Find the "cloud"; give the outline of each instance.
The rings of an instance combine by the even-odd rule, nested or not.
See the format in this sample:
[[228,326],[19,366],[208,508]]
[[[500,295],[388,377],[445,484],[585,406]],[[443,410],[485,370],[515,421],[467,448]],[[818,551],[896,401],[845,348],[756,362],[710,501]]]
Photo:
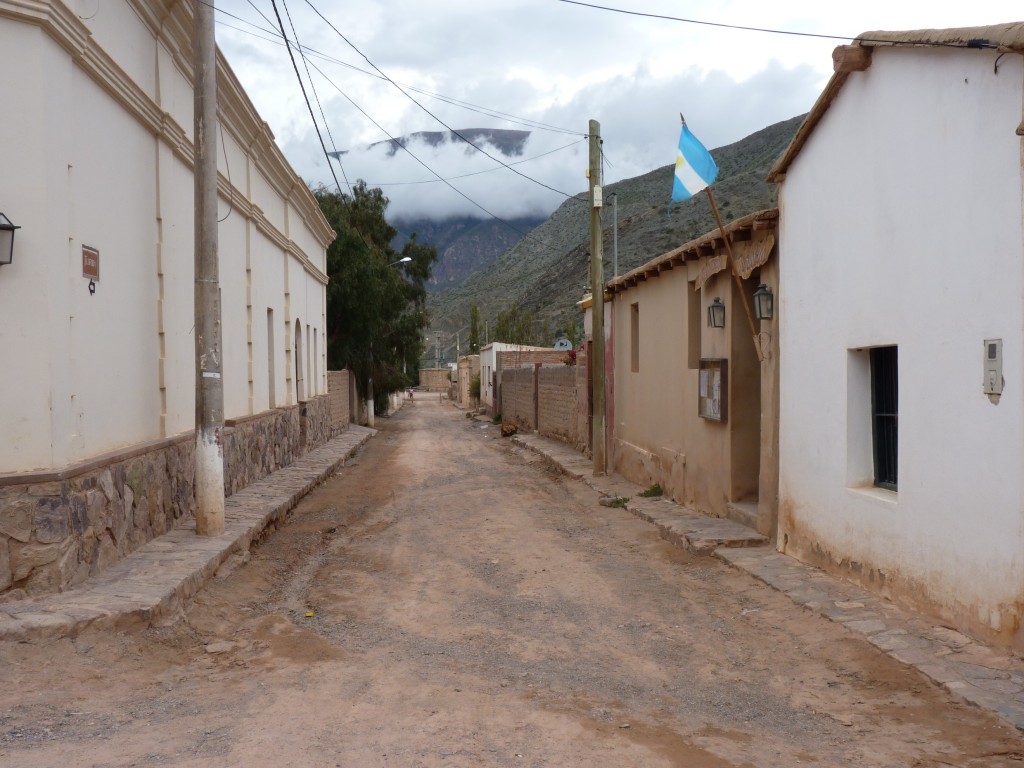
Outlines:
[[[656,78],[644,67],[581,89],[568,101],[531,114],[532,119],[577,131],[575,135],[533,130],[521,157],[507,158],[488,143],[483,148],[529,178],[524,178],[461,142],[430,146],[421,141],[410,141],[407,152],[389,153],[387,146],[350,148],[341,161],[350,182],[360,179],[382,188],[391,201],[390,214],[393,218],[472,216],[486,219],[485,209],[502,218],[549,215],[566,197],[531,180],[571,195],[585,191],[589,148],[583,139],[591,116],[599,120],[602,129],[606,183],[639,175],[673,162],[678,132],[678,113],[685,110],[692,129],[712,148],[738,140],[766,126],[807,111],[820,89],[822,76],[807,66],[788,68],[772,61],[747,81],[735,81],[723,72],[704,73],[694,69],[672,77]],[[316,184],[334,185],[315,135],[311,129],[286,144],[284,150],[301,175]],[[495,125],[495,121],[464,112],[451,127],[463,128]],[[525,102],[535,94],[522,86],[518,94]],[[457,191],[438,181],[433,172],[448,180]],[[428,130],[444,128],[427,119]],[[529,113],[526,103],[521,113]]]

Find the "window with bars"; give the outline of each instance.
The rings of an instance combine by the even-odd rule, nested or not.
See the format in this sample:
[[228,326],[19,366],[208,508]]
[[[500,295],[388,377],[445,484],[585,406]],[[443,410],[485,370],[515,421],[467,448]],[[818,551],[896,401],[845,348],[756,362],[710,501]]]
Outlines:
[[898,439],[898,355],[896,346],[874,348],[870,350],[870,364],[872,411],[872,432],[875,486],[897,491]]

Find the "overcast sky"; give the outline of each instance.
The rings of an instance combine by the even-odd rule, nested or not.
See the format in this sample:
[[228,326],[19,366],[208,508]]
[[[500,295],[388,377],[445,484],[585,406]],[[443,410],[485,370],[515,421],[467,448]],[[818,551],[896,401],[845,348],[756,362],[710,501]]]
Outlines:
[[[422,163],[402,151],[390,159],[382,149],[367,151],[366,145],[413,132],[465,128],[525,128],[514,120],[544,124],[560,130],[535,128],[515,169],[561,192],[575,194],[586,189],[587,144],[583,139],[590,119],[600,121],[606,159],[605,183],[634,176],[674,161],[680,113],[708,148],[729,144],[761,128],[807,111],[831,74],[831,49],[845,41],[746,31],[626,15],[552,0],[348,0],[279,0],[275,0],[290,37],[335,61],[309,53],[311,80],[326,116],[326,132],[302,60],[296,58],[329,151],[343,150],[344,175],[382,187],[391,201],[391,217],[485,214],[475,203],[504,218],[549,214],[565,197],[523,178],[463,144],[433,148],[414,143],[409,147]],[[813,1],[596,0],[594,4],[710,22],[850,37],[866,31],[975,26],[1020,20],[1024,15],[1017,1],[874,0],[840,3]],[[285,48],[268,33],[276,20],[271,0],[217,0],[217,42],[298,174],[311,183],[334,183]],[[374,72],[367,58],[434,116]],[[465,197],[438,181],[433,171],[445,178],[477,174],[450,181]],[[489,115],[452,104],[450,99],[467,103]],[[349,43],[315,13],[318,9]],[[343,168],[333,163],[344,188]]]

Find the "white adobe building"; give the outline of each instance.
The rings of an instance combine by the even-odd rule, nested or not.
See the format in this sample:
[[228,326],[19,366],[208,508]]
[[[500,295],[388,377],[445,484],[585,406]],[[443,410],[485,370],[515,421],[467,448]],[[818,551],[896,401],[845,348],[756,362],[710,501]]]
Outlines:
[[782,277],[778,313],[781,336],[779,550],[850,578],[992,642],[1024,650],[1024,252],[1022,137],[1024,133],[1024,22],[983,28],[867,33],[835,53],[836,72],[769,178],[780,183]]
[[[193,3],[159,0],[90,3],[62,0],[29,3],[0,0],[0,71],[6,72],[0,138],[4,156],[0,182],[0,210],[17,226],[11,264],[0,267],[0,356],[6,362],[0,428],[0,590],[51,591],[71,586],[192,512],[191,456],[194,424],[192,81]],[[305,448],[327,438],[325,249],[335,236],[305,184],[289,166],[225,60],[218,54],[220,242],[226,481],[230,492],[286,463]]]

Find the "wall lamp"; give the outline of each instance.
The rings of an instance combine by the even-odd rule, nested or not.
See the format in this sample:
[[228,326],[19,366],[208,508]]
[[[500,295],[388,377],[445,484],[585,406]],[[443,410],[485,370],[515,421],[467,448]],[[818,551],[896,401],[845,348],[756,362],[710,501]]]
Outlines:
[[21,227],[15,225],[2,213],[0,213],[0,266],[11,264],[13,259],[13,246],[15,230]]
[[725,306],[719,297],[716,297],[713,302],[708,308],[707,313],[707,323],[709,327],[718,328],[724,328],[726,319],[725,314]]
[[774,301],[773,292],[765,284],[761,283],[753,294],[754,308],[755,317],[759,320],[771,320],[773,317]]

